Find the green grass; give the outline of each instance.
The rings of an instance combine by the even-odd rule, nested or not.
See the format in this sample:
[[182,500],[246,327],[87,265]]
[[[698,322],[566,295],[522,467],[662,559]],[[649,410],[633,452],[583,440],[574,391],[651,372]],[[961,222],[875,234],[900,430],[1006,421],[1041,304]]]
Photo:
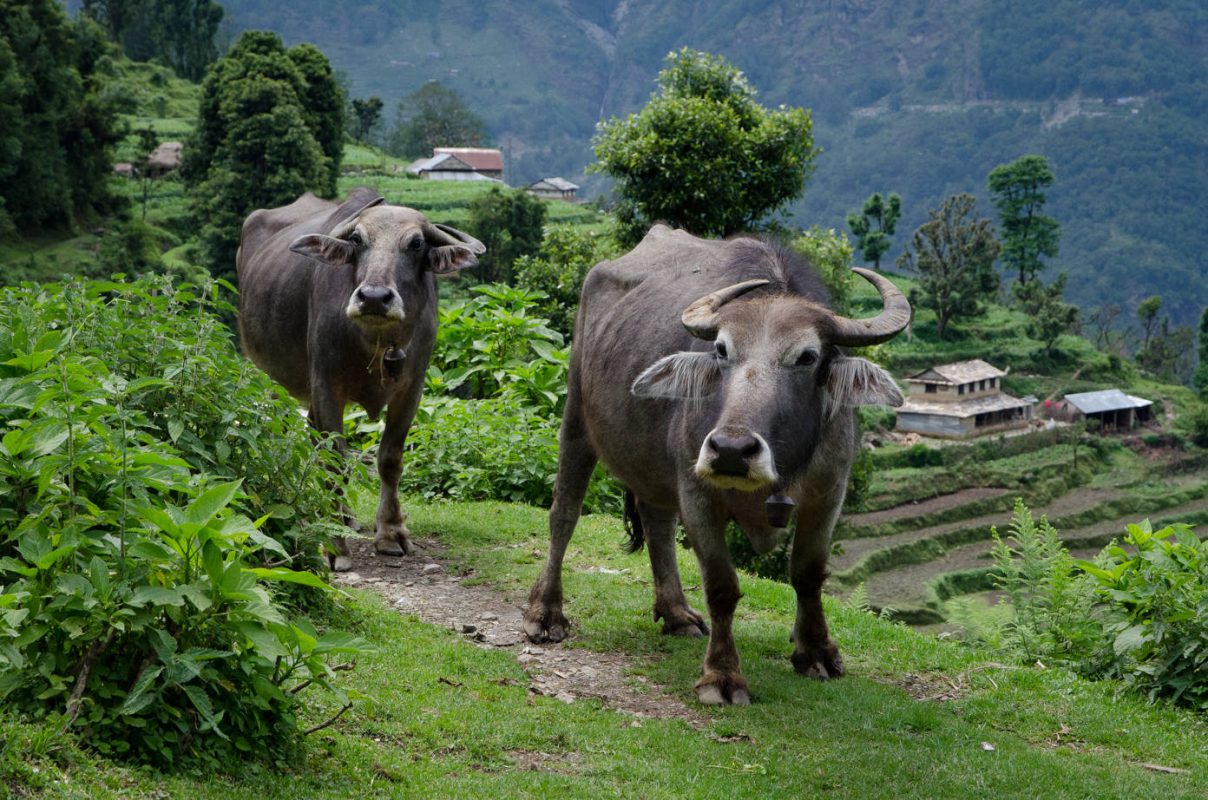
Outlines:
[[[69,741],[36,744],[45,729],[0,717],[0,737],[41,756],[22,760],[26,778],[12,790],[36,787],[47,797],[336,798],[349,797],[791,797],[818,795],[841,797],[1196,797],[1208,792],[1208,731],[1201,716],[1147,704],[1109,684],[1091,684],[1060,671],[1000,666],[994,653],[963,649],[827,600],[834,634],[844,651],[850,676],[825,684],[795,676],[787,659],[793,592],[783,584],[745,577],[735,634],[756,704],[746,709],[700,710],[711,721],[698,731],[679,721],[637,720],[581,701],[570,705],[530,694],[513,652],[477,649],[452,633],[391,612],[371,594],[354,593],[342,619],[381,648],[351,673],[350,683],[367,698],[334,725],[309,738],[304,756],[284,774],[238,764],[229,771],[160,775],[98,761]],[[596,516],[585,518],[571,546],[567,566],[567,610],[574,621],[571,646],[626,653],[644,674],[689,702],[704,642],[663,637],[650,617],[651,596],[644,554],[624,555],[619,520]],[[495,585],[520,600],[541,565],[532,551],[545,549],[545,514],[539,509],[494,503],[409,505],[414,531],[437,535],[470,571],[469,580]],[[548,753],[548,771],[524,771],[515,764],[521,753]],[[682,553],[685,586],[700,584],[692,558]],[[630,569],[625,576],[582,572],[589,564]],[[1158,774],[1141,766],[1148,763],[1189,770],[1186,774]],[[916,700],[903,687],[925,695],[951,694],[955,700]],[[325,720],[333,708],[315,707],[310,722]],[[358,504],[362,517],[374,500],[365,494]],[[692,590],[689,599],[700,608],[701,592]]]

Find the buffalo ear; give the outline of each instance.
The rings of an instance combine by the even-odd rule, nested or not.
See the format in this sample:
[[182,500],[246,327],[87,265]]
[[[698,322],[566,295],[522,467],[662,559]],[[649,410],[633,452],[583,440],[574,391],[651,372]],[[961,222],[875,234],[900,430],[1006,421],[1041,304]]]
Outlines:
[[430,247],[427,254],[429,267],[434,274],[439,275],[453,274],[462,269],[477,266],[478,260],[469,247],[458,245],[447,245],[436,247]]
[[289,246],[290,251],[333,265],[342,265],[352,262],[355,247],[350,242],[321,234],[308,234],[297,238]]
[[635,397],[698,400],[712,393],[719,382],[720,370],[715,356],[709,353],[681,352],[661,358],[641,373],[632,384],[631,392]]
[[882,368],[863,358],[839,357],[830,362],[826,386],[832,414],[838,407],[849,406],[881,405],[895,407],[901,406],[904,400],[900,390],[890,375]]

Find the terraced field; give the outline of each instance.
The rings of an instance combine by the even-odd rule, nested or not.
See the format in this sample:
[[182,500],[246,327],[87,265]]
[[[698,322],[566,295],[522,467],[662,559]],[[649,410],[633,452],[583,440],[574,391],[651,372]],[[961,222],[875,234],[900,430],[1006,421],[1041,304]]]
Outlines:
[[[1179,521],[1195,524],[1208,523],[1208,468],[1179,472],[1180,454],[1136,453],[1119,447],[1089,468],[1085,455],[1079,470],[1071,470],[1064,485],[1051,474],[1062,461],[1052,446],[1037,448],[1045,452],[979,462],[976,467],[942,467],[889,470],[876,481],[868,504],[878,510],[845,516],[837,532],[830,591],[843,595],[862,583],[870,606],[875,610],[890,609],[895,617],[912,624],[929,625],[946,622],[945,601],[954,596],[991,590],[991,531],[995,527],[1006,536],[1015,499],[1022,496],[1036,517],[1046,516],[1075,557],[1091,558],[1109,541],[1120,536],[1128,524],[1148,518],[1156,525]],[[899,497],[913,484],[924,499],[879,508],[887,499]],[[945,494],[926,497],[938,487],[963,487]]]

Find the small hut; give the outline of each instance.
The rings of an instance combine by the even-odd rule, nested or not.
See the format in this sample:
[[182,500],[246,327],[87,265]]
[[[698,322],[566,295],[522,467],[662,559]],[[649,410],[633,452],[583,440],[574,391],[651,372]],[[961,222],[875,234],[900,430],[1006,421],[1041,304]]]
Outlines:
[[1098,391],[1067,394],[1050,412],[1051,416],[1070,421],[1086,420],[1099,422],[1099,430],[1106,432],[1132,429],[1153,419],[1152,401],[1128,395],[1118,388]]

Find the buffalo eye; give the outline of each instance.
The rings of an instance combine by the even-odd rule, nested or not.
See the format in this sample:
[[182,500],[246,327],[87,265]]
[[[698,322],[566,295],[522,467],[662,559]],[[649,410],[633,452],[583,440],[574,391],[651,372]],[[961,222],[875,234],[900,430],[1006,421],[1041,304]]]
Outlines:
[[721,341],[715,341],[715,352],[717,357],[723,360],[728,357],[728,352],[726,344]]
[[406,246],[410,251],[419,251],[423,246],[423,242],[422,237],[416,236],[409,240]]
[[364,244],[364,240],[359,232],[354,231],[349,236],[347,241],[358,248]]
[[797,366],[810,366],[816,363],[818,359],[818,355],[815,351],[807,349],[800,354],[795,362]]

